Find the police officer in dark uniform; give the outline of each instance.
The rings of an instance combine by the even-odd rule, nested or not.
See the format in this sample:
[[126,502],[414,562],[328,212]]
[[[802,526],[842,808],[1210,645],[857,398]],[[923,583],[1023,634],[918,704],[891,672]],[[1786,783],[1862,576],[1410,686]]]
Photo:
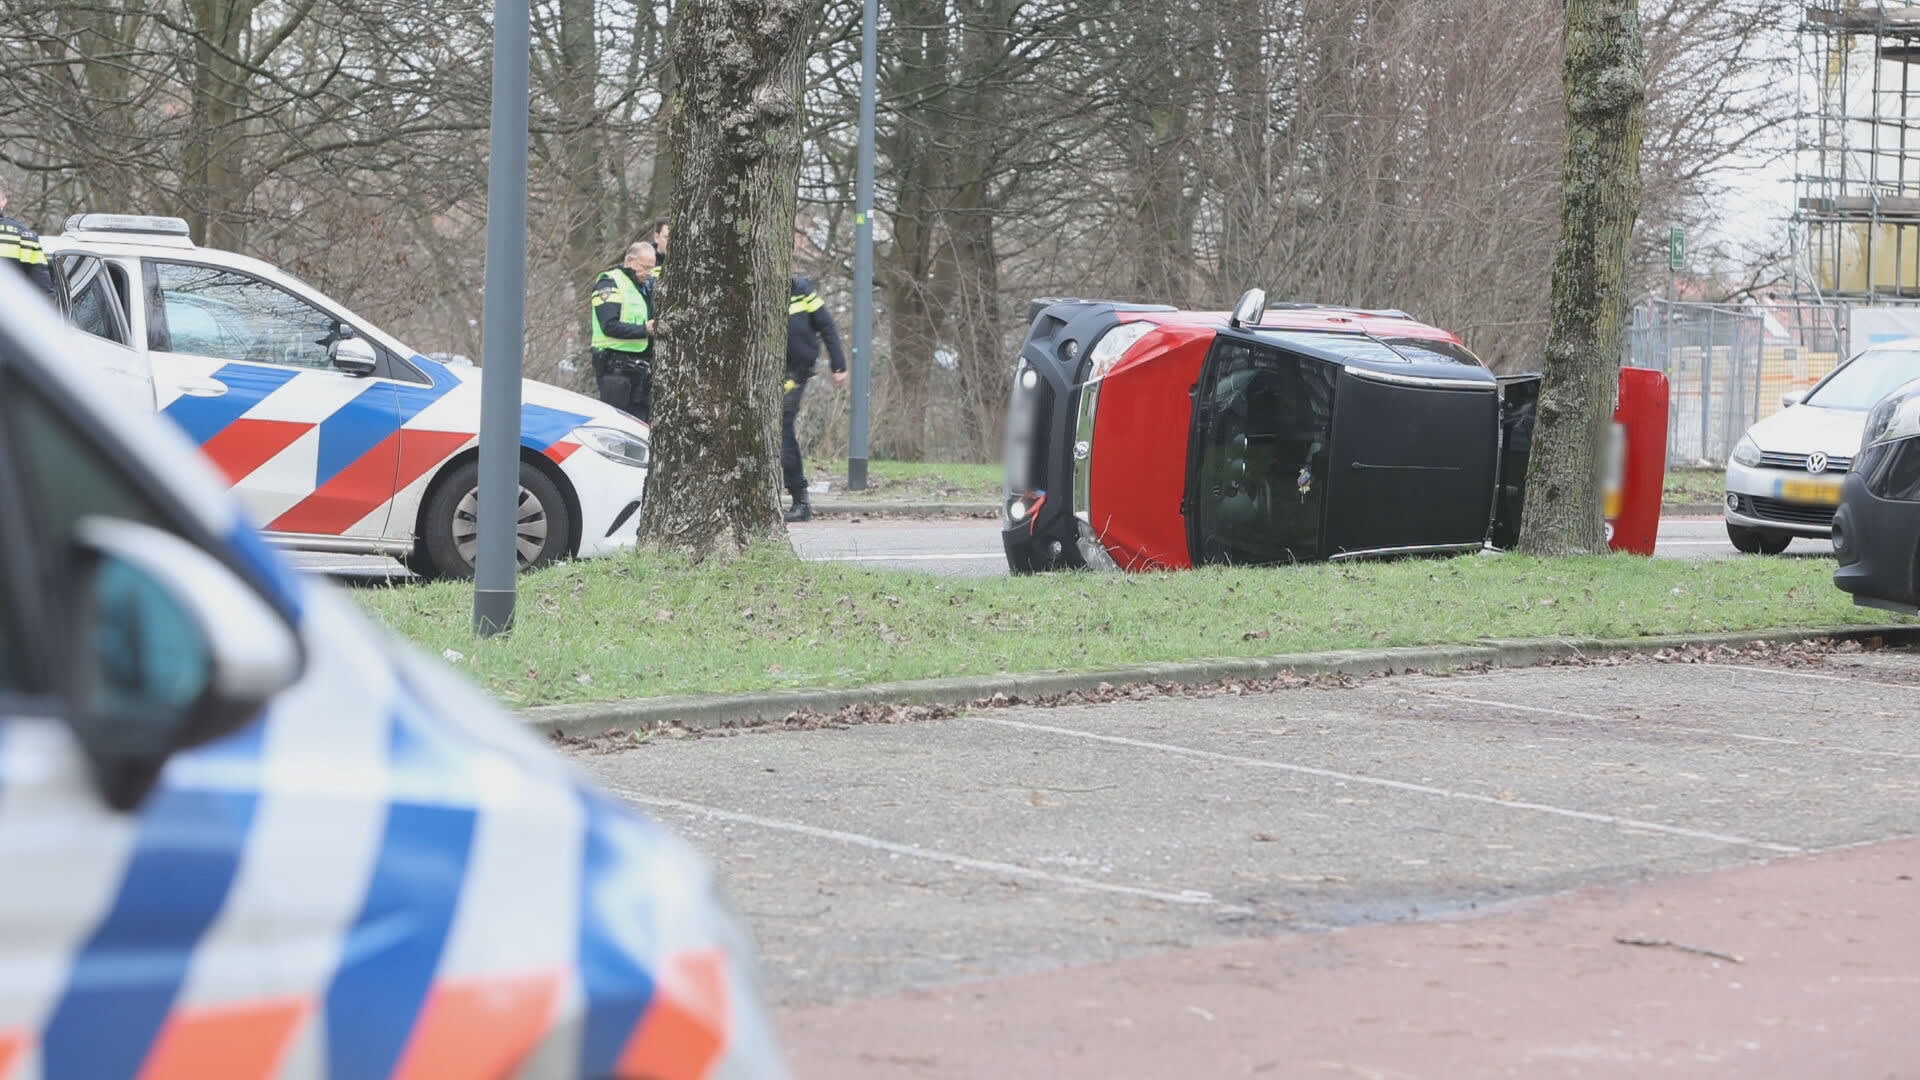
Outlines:
[[655,333],[652,294],[656,254],[651,244],[643,240],[629,246],[622,263],[603,272],[595,282],[591,300],[592,359],[600,400],[650,423],[652,368],[650,346]]
[[787,522],[809,521],[812,517],[806,478],[795,432],[796,417],[807,382],[813,376],[819,355],[821,342],[825,342],[835,383],[842,384],[847,380],[847,364],[841,339],[824,303],[808,279],[794,275],[790,287],[789,319],[782,417],[782,463],[784,483],[793,501],[785,516]]
[[46,254],[41,245],[39,235],[33,228],[7,214],[8,197],[4,187],[0,185],[0,264],[9,264],[19,270],[51,300],[54,290]]

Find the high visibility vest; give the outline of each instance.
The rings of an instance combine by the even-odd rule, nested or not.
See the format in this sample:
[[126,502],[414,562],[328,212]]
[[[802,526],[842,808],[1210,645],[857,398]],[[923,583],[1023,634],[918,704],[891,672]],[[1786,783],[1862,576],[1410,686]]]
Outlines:
[[824,301],[815,291],[806,294],[791,296],[789,306],[789,316],[805,314],[820,310],[824,307]]
[[0,220],[0,259],[11,259],[24,266],[45,265],[48,260],[39,240],[35,237],[23,232],[12,222]]
[[[620,303],[619,321],[643,326],[650,318],[650,310],[645,296],[628,274],[613,269],[603,273],[597,281],[591,300],[590,317],[593,349],[638,353],[646,351],[651,343],[649,339],[625,339],[608,336],[604,331],[597,316],[599,306],[606,303]],[[610,295],[601,288],[601,283],[611,280],[615,289]]]

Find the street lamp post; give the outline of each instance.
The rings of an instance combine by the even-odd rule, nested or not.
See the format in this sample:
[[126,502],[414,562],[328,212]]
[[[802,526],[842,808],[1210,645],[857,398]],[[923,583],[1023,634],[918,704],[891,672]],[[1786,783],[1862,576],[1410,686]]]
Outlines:
[[525,267],[529,91],[529,0],[494,0],[494,55],[483,318],[482,416],[480,434],[477,549],[475,567],[474,627],[483,638],[511,630],[516,602],[518,480],[525,293]]
[[863,491],[867,485],[873,316],[873,212],[874,190],[877,0],[863,0],[862,63],[857,160],[853,346],[848,488]]

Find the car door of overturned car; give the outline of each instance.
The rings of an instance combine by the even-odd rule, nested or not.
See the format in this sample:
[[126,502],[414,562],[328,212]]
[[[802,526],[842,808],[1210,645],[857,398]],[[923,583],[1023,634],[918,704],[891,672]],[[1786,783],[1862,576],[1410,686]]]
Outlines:
[[1289,331],[1220,334],[1196,387],[1186,508],[1190,543],[1196,562],[1265,564],[1384,554],[1478,550],[1507,513],[1517,522],[1518,495],[1500,483],[1504,471],[1523,475],[1532,417],[1526,392],[1538,382],[1516,384],[1513,403],[1506,403],[1500,382],[1482,367],[1422,363],[1365,334]]

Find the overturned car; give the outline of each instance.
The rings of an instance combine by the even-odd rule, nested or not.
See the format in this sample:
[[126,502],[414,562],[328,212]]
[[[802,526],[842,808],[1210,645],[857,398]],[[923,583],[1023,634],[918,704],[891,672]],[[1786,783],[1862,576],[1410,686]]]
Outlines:
[[1496,377],[1452,334],[1397,312],[1304,305],[1267,306],[1263,292],[1252,290],[1229,315],[1099,301],[1037,301],[1015,374],[1007,426],[1002,542],[1014,573],[1086,566],[1139,570],[1213,563],[1267,564],[1401,554],[1465,552],[1512,545],[1517,538],[1540,375]]

